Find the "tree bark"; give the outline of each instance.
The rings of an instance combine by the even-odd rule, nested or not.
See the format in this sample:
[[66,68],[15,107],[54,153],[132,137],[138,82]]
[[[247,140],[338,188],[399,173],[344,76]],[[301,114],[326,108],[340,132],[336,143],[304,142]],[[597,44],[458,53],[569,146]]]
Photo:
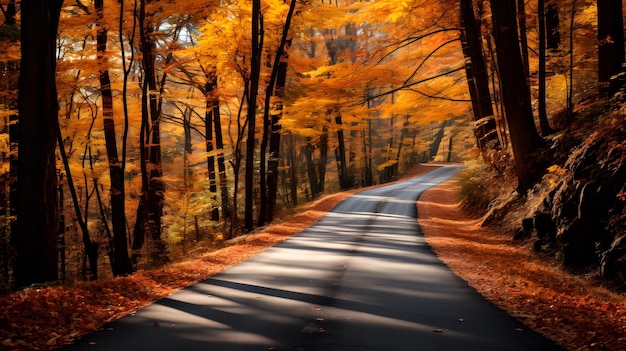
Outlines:
[[[214,114],[213,118],[215,138],[216,150],[218,150],[217,160],[218,170],[218,176],[220,189],[220,193],[222,212],[222,217],[226,219],[231,217],[231,214],[229,198],[228,181],[226,174],[224,151],[224,147],[221,123],[221,117],[219,105],[214,107]],[[220,102],[216,101],[215,100],[216,105]]]
[[14,241],[17,255],[14,270],[16,287],[23,287],[31,284],[57,280],[58,268],[57,227],[57,183],[55,154],[58,126],[58,105],[55,74],[56,68],[56,39],[62,0],[22,0],[21,5],[21,59],[18,102],[19,110],[19,124],[18,174],[15,210],[17,217],[12,237]]
[[106,56],[108,33],[102,22],[104,17],[104,0],[96,0],[94,3],[98,20],[97,25],[97,54],[99,70],[99,77],[101,89],[103,117],[103,125],[110,177],[110,195],[111,215],[113,234],[113,246],[108,249],[112,252],[111,268],[114,276],[128,275],[134,271],[129,257],[126,230],[124,173],[118,154],[117,140],[115,127],[112,92],[108,68],[108,60]]
[[540,130],[543,137],[553,133],[553,131],[549,124],[547,115],[546,98],[546,32],[545,7],[545,0],[538,0],[538,25],[539,49],[538,72],[538,115]]
[[[292,40],[287,38],[289,31],[296,4],[296,0],[292,0],[285,21],[282,32],[281,40],[275,55],[269,82],[266,89],[265,98],[263,120],[263,133],[260,152],[260,174],[261,204],[259,214],[259,226],[272,221],[274,211],[276,204],[276,195],[278,184],[278,168],[280,149],[280,121],[283,107],[282,102],[286,80],[288,52]],[[269,159],[266,154],[268,143],[270,144]],[[273,104],[270,102],[273,95],[277,101]],[[266,167],[266,158],[267,160],[267,170]]]
[[[141,0],[139,5],[139,17],[138,21],[141,43],[143,71],[142,102],[143,145],[144,158],[142,162],[142,172],[144,173],[143,192],[138,210],[137,218],[142,220],[140,224],[144,228],[148,228],[154,247],[151,251],[151,256],[154,264],[161,265],[169,261],[166,246],[161,237],[161,232],[165,186],[161,179],[162,175],[160,133],[161,102],[160,91],[157,87],[157,82],[155,63],[155,44],[152,38],[152,33],[154,25],[148,18],[146,12],[146,4],[152,0]],[[141,201],[145,203],[141,207]]]
[[547,48],[553,50],[557,50],[560,44],[561,38],[560,40],[559,25],[560,22],[559,17],[559,9],[558,5],[554,3],[550,3],[547,8],[545,13],[546,33],[547,38],[546,43]]
[[537,170],[533,163],[532,154],[543,143],[534,124],[530,95],[519,48],[515,4],[515,0],[491,0],[492,17],[496,47],[497,60],[502,88],[502,98],[506,113],[506,119],[508,124],[518,181],[517,191],[523,192],[533,186]]
[[254,170],[255,138],[257,98],[259,85],[260,73],[260,66],[262,51],[260,43],[260,38],[262,35],[260,26],[261,16],[260,0],[252,0],[252,12],[251,65],[249,81],[248,97],[247,101],[248,105],[247,113],[248,129],[246,145],[245,180],[245,199],[244,224],[246,232],[250,232],[254,226],[254,208],[253,204],[254,200]]
[[622,1],[618,0],[597,0],[598,24],[598,40],[599,46],[598,50],[599,60],[598,64],[599,74],[600,93],[604,96],[611,95],[616,92],[615,86],[611,86],[611,77],[622,70],[622,66],[625,57],[623,13]]
[[340,185],[341,190],[348,190],[351,186],[348,181],[349,177],[347,166],[345,147],[345,141],[343,127],[342,117],[339,111],[337,111],[337,116],[335,117],[335,121],[338,126],[337,136],[338,140],[338,145],[336,151],[336,158],[338,166],[338,170]]
[[[287,61],[288,57],[286,52],[283,56],[285,58],[280,61],[277,76],[276,89],[274,94],[278,100],[275,107],[276,112],[271,114],[271,123],[269,153],[267,181],[267,196],[268,220],[272,221],[274,214],[277,200],[278,182],[278,169],[280,157],[281,129],[280,120],[282,117],[284,92],[286,84],[286,79],[288,63]],[[290,39],[285,48],[288,49],[291,43]]]
[[316,198],[320,193],[319,184],[317,176],[317,172],[313,160],[312,156],[314,149],[313,145],[309,141],[302,147],[302,151],[305,157],[306,161],[306,165],[307,173],[309,181],[311,193],[312,198]]
[[528,48],[526,17],[525,4],[525,0],[517,0],[517,4],[518,14],[517,16],[519,25],[519,31],[521,50],[522,60],[526,77],[529,80],[530,75]]
[[[215,90],[217,87],[217,78],[214,76],[207,78],[209,79],[206,84],[206,98],[205,127],[206,150],[209,154],[207,158],[207,162],[209,186],[209,191],[217,196],[216,172],[215,163],[215,157],[212,153],[214,149],[214,141],[213,132],[214,124],[213,120],[219,117],[219,103],[213,95]],[[211,218],[214,222],[219,220],[219,210],[217,206],[214,206],[211,211]]]
[[460,0],[460,10],[461,28],[462,50],[467,61],[466,72],[469,90],[472,102],[472,108],[474,116],[475,126],[474,132],[477,140],[477,144],[484,156],[488,148],[493,148],[497,149],[501,147],[497,131],[497,127],[492,104],[491,95],[489,88],[489,77],[482,49],[482,44],[479,24],[474,13],[474,9],[471,0]]

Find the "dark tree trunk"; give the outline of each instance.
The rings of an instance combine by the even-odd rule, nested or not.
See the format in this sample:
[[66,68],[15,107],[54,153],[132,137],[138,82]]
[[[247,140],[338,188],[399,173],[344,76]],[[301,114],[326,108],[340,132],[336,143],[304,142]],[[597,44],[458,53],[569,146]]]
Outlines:
[[257,97],[258,93],[260,73],[260,66],[262,51],[260,40],[262,35],[260,26],[261,16],[260,0],[252,0],[252,27],[251,60],[248,95],[247,101],[248,105],[247,113],[248,129],[246,145],[245,180],[245,199],[244,224],[246,232],[250,232],[254,226],[254,170],[255,138]]
[[17,255],[14,270],[16,287],[22,287],[35,283],[58,280],[57,215],[57,182],[55,153],[58,127],[58,104],[55,75],[56,67],[56,39],[62,0],[22,0],[21,5],[21,60],[19,84],[19,138],[16,203],[13,203],[17,217],[12,237],[14,241]]
[[298,204],[298,185],[296,152],[294,138],[293,134],[288,134],[286,138],[287,140],[288,157],[287,160],[289,179],[290,190],[292,202],[292,205],[295,206]]
[[152,260],[154,264],[161,265],[169,261],[166,246],[161,237],[161,232],[165,186],[161,179],[162,175],[160,133],[161,101],[159,95],[152,93],[158,91],[155,63],[155,45],[152,34],[154,24],[148,20],[146,12],[146,4],[152,0],[140,0],[138,25],[140,30],[143,69],[142,104],[142,122],[144,126],[143,147],[144,158],[142,168],[144,174],[143,190],[139,208],[142,208],[141,201],[144,201],[142,214],[138,208],[137,218],[142,220],[140,224],[144,228],[148,228],[154,247],[151,251]]
[[537,166],[533,164],[532,154],[543,143],[534,125],[530,94],[519,49],[516,17],[515,0],[491,0],[492,15],[498,67],[501,81],[503,102],[506,112],[506,118],[509,129],[518,180],[518,191],[523,192],[533,185],[537,171]]
[[329,137],[328,132],[326,126],[324,126],[322,134],[321,134],[319,143],[320,157],[318,160],[318,166],[317,164],[318,172],[318,185],[319,193],[323,193],[325,190],[325,179],[326,171],[328,156],[328,143]]
[[525,8],[525,0],[517,0],[517,5],[519,29],[519,38],[521,49],[522,60],[526,77],[528,80],[530,76],[529,59],[528,50],[527,29],[526,20],[527,18]]
[[311,192],[312,198],[316,198],[320,193],[319,184],[316,171],[315,164],[312,157],[313,152],[314,148],[310,142],[307,142],[305,146],[302,147],[302,151],[305,157],[306,161],[306,166]]
[[461,23],[463,30],[461,31],[462,49],[465,57],[469,62],[466,68],[466,74],[471,98],[475,124],[474,132],[476,137],[478,146],[484,154],[488,148],[501,148],[500,142],[498,137],[496,121],[494,117],[491,95],[489,88],[489,77],[482,49],[482,44],[479,24],[474,13],[474,9],[471,0],[460,0],[460,13]]
[[[215,163],[215,157],[212,153],[214,149],[214,143],[213,132],[214,124],[213,120],[219,117],[219,103],[213,95],[215,90],[217,87],[217,79],[214,75],[206,84],[206,96],[207,94],[205,117],[205,128],[206,150],[209,154],[207,158],[208,175],[209,183],[209,191],[213,194],[217,194],[216,172]],[[215,205],[211,211],[211,218],[214,222],[219,220],[219,208]]]
[[612,95],[616,90],[614,86],[611,86],[611,77],[622,70],[622,66],[625,57],[623,13],[622,4],[622,0],[597,0],[598,24],[598,38],[599,46],[598,50],[599,58],[598,66],[599,70],[599,75],[600,93],[603,95]]
[[[224,153],[224,147],[221,123],[221,117],[219,105],[217,105],[214,110],[214,114],[213,118],[215,138],[216,150],[218,150],[217,160],[221,202],[222,212],[222,217],[226,219],[231,217],[228,187],[228,180],[226,175],[226,171]],[[218,104],[218,100],[214,102]]]
[[560,40],[559,25],[560,22],[559,17],[559,8],[557,4],[553,3],[548,5],[545,15],[546,31],[547,39],[546,44],[547,48],[553,50],[557,50],[560,44],[561,38]]
[[[80,209],[79,200],[73,180],[69,163],[68,157],[66,153],[60,128],[59,127],[57,135],[57,141],[59,145],[59,152],[66,172],[68,188],[70,192],[76,218],[82,233],[82,240],[86,258],[89,263],[89,279],[94,280],[98,279],[98,268],[97,264],[98,256],[98,250],[99,244],[90,238],[89,229]],[[114,259],[109,250],[109,257],[113,262]]]
[[340,185],[341,190],[345,190],[350,188],[351,186],[348,181],[349,177],[346,160],[345,144],[343,127],[342,117],[339,111],[337,111],[337,116],[335,117],[335,121],[338,126],[337,136],[338,140],[338,145],[336,151],[336,158],[337,162]]
[[101,89],[103,118],[105,142],[109,167],[110,183],[110,195],[111,215],[113,234],[113,246],[109,248],[113,259],[111,265],[114,276],[128,275],[134,271],[128,253],[128,242],[126,232],[125,199],[124,172],[118,154],[117,139],[115,129],[113,102],[113,98],[108,68],[108,60],[106,55],[107,45],[107,29],[103,27],[102,22],[104,15],[104,0],[95,0],[95,5],[98,21],[97,38],[97,47],[100,85]]
[[546,37],[545,4],[545,0],[538,0],[538,26],[539,48],[538,73],[538,115],[540,130],[543,137],[553,133],[548,121],[546,103]]
[[[280,149],[280,119],[282,115],[284,90],[286,82],[288,51],[292,40],[287,38],[291,22],[296,4],[296,0],[292,0],[290,6],[286,19],[278,49],[274,58],[270,80],[266,89],[265,98],[263,120],[263,133],[260,152],[260,178],[261,200],[258,225],[260,226],[271,221],[273,217],[276,204],[276,196],[278,185],[278,169]],[[266,154],[268,143],[270,144],[269,159]],[[276,102],[272,105],[271,100],[272,95],[276,98]],[[267,159],[267,170],[266,167],[266,157]]]

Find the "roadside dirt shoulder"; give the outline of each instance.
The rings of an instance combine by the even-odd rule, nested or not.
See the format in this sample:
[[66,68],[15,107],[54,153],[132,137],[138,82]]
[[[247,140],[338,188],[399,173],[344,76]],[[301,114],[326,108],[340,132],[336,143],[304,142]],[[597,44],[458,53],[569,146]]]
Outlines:
[[626,343],[626,297],[608,290],[585,278],[565,272],[551,260],[533,251],[529,244],[515,244],[510,237],[490,228],[480,227],[481,219],[471,218],[461,209],[458,194],[459,182],[453,179],[425,192],[417,202],[419,222],[427,241],[443,262],[480,293],[493,303],[522,321],[528,326],[570,350],[623,350]]

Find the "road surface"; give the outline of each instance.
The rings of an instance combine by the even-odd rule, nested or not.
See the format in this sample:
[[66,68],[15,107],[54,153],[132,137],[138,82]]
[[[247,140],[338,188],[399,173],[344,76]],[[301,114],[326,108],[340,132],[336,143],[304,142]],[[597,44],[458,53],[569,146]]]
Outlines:
[[242,263],[108,325],[101,331],[88,335],[65,350],[106,350],[125,351],[150,350],[213,351],[256,350],[395,351],[412,350],[507,350],[561,350],[556,345],[532,331],[485,300],[439,260],[426,243],[417,224],[416,201],[422,191],[448,179],[458,171],[459,167],[444,167],[408,181],[371,190],[350,197],[308,229],[284,242]]

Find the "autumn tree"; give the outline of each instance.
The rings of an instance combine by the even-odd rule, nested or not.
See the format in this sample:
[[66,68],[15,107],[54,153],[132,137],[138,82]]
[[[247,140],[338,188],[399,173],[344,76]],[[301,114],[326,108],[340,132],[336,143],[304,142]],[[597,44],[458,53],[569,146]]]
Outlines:
[[12,237],[16,245],[15,282],[18,287],[26,286],[31,284],[57,280],[58,265],[57,236],[57,182],[55,153],[58,127],[58,107],[55,72],[56,68],[56,37],[63,0],[23,0],[20,5],[21,13],[21,58],[19,88],[19,137],[17,195],[15,206],[17,218]]
[[518,181],[517,191],[525,191],[533,185],[537,171],[532,154],[542,145],[542,141],[535,127],[529,90],[520,53],[518,34],[516,6],[515,0],[492,0],[491,5],[493,25],[493,34],[495,39],[497,60],[502,88],[502,98],[506,113],[506,118],[509,130]]
[[252,20],[251,33],[250,72],[247,82],[248,86],[246,98],[247,108],[247,128],[245,174],[245,200],[244,225],[247,232],[251,231],[254,226],[254,209],[253,204],[254,198],[254,179],[255,169],[254,165],[255,153],[255,145],[257,98],[259,90],[259,83],[261,67],[261,59],[263,48],[263,32],[261,8],[260,0],[252,0],[251,22]]
[[128,242],[126,232],[125,196],[124,169],[118,153],[113,104],[113,97],[109,73],[107,53],[108,29],[103,21],[104,15],[104,0],[94,0],[97,19],[97,31],[96,35],[100,86],[103,116],[103,128],[105,136],[105,143],[109,167],[110,185],[109,195],[110,199],[113,240],[110,248],[112,261],[111,263],[113,274],[117,276],[130,274],[133,269],[128,253]]
[[[162,180],[161,143],[160,127],[162,112],[162,99],[163,85],[157,85],[157,70],[156,66],[157,56],[154,35],[157,24],[154,19],[155,13],[147,10],[147,5],[152,4],[152,0],[139,0],[138,21],[142,62],[143,80],[141,84],[142,90],[142,105],[141,112],[142,116],[140,141],[141,145],[142,195],[138,208],[135,229],[137,238],[142,238],[146,228],[152,239],[154,247],[151,251],[151,257],[157,265],[167,262],[166,247],[161,235],[165,185]],[[133,249],[138,249],[139,244],[133,244]],[[165,81],[165,77],[161,77],[160,83]]]
[[[292,41],[288,37],[291,22],[296,6],[297,0],[292,0],[289,7],[276,53],[275,53],[269,80],[265,89],[265,94],[263,114],[263,131],[260,149],[260,197],[259,226],[272,220],[276,204],[276,195],[278,183],[278,163],[280,151],[280,123],[283,107],[283,102],[287,71],[288,51]],[[269,143],[269,159],[265,154]]]

